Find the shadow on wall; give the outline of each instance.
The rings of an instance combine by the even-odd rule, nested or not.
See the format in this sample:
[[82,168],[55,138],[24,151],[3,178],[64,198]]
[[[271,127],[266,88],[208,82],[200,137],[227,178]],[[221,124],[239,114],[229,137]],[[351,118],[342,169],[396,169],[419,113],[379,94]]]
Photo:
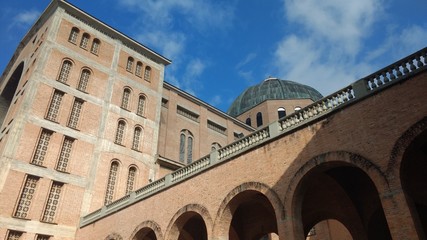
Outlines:
[[8,80],[5,87],[1,93],[0,98],[0,126],[2,126],[7,113],[12,101],[18,85],[22,75],[24,66],[24,62],[21,62]]

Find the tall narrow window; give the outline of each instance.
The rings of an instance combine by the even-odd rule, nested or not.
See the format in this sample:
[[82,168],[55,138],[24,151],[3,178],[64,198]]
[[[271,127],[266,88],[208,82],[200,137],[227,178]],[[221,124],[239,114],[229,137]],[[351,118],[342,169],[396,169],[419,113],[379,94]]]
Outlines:
[[130,167],[128,173],[127,183],[126,188],[126,194],[128,194],[134,190],[134,186],[136,174],[137,169],[135,168],[137,167]]
[[68,40],[69,42],[76,43],[79,33],[79,29],[75,27],[73,27],[70,33]]
[[45,129],[43,129],[40,135],[35,151],[32,161],[32,163],[36,165],[43,166],[43,162],[45,158],[47,151],[52,132]]
[[6,240],[19,240],[23,233],[22,232],[10,230],[8,233],[7,238]]
[[128,109],[129,104],[130,100],[131,90],[127,88],[125,88],[123,92],[122,98],[121,107],[125,109]]
[[144,80],[149,81],[150,81],[151,75],[151,69],[148,65],[145,69],[144,76]]
[[19,200],[14,216],[20,218],[27,218],[27,217],[31,203],[35,193],[36,188],[39,178],[37,177],[28,175],[21,193]]
[[53,223],[55,220],[55,216],[57,212],[61,191],[63,187],[63,183],[57,182],[53,182],[49,193],[48,199],[46,203],[45,209],[42,217],[42,221],[44,222]]
[[142,62],[138,61],[136,65],[136,67],[135,74],[140,77],[142,76],[142,66],[143,66]]
[[67,125],[68,127],[76,129],[77,127],[78,122],[81,112],[82,107],[83,105],[83,101],[78,99],[75,99],[70,115],[69,120]]
[[257,123],[257,127],[259,127],[263,125],[262,113],[260,112],[258,112],[256,116]]
[[56,121],[57,118],[59,113],[60,106],[64,93],[57,90],[55,90],[50,104],[48,110],[46,117],[46,119],[53,121]]
[[90,72],[88,69],[83,69],[81,73],[80,78],[77,89],[81,91],[86,91],[86,90],[91,73]]
[[141,96],[143,95],[139,96],[138,103],[137,111],[137,115],[143,116],[144,115],[145,103],[146,99],[145,96]]
[[118,144],[122,145],[125,129],[126,125],[125,121],[121,120],[118,122],[117,131],[116,129],[115,143]]
[[84,33],[81,40],[80,45],[81,48],[85,49],[87,48],[90,37],[89,34],[85,33]]
[[132,149],[137,150],[139,150],[141,138],[142,133],[142,129],[140,127],[136,127],[134,131],[133,143],[132,144]]
[[110,204],[113,200],[114,196],[114,192],[117,179],[119,164],[117,161],[113,161],[110,167],[110,168],[107,185],[105,198],[104,203],[104,205],[106,205]]
[[180,162],[184,162],[185,158],[185,147],[186,137],[184,133],[181,133],[180,136],[180,143],[179,154],[179,158]]
[[50,238],[50,236],[46,235],[42,235],[38,234],[36,238],[36,240],[49,240]]
[[129,57],[127,61],[126,70],[130,72],[132,72],[134,59],[131,57]]
[[90,49],[91,53],[92,53],[96,55],[98,54],[100,46],[100,40],[96,38],[95,38],[92,43],[91,50]]
[[279,119],[285,117],[286,116],[286,112],[285,108],[281,107],[279,107],[278,110],[278,117]]
[[247,118],[246,120],[246,124],[249,126],[251,126],[251,118]]
[[190,131],[186,130],[182,130],[180,134],[180,139],[179,158],[180,162],[185,163],[185,162],[188,164],[192,162],[193,156],[193,136]]
[[59,171],[66,172],[71,153],[72,148],[74,141],[74,139],[67,137],[65,137],[62,144],[61,151],[59,156],[58,163],[56,169]]
[[58,81],[64,83],[66,83],[69,77],[70,72],[72,67],[72,65],[71,61],[67,60],[65,60],[62,64],[58,78]]
[[193,139],[190,135],[188,138],[187,147],[187,164],[188,164],[192,163],[193,151]]

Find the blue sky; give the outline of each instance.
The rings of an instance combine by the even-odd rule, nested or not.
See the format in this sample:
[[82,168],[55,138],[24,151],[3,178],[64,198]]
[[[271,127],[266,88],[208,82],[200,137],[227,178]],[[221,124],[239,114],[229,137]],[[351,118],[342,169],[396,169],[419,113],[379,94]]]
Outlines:
[[[276,0],[99,0],[95,1],[71,0],[69,2],[168,58],[174,62],[166,68],[165,80],[173,84],[222,110],[226,111],[234,99],[247,87],[258,83],[270,76],[290,80],[309,85],[319,90],[323,95],[327,95],[415,51],[427,46],[427,0]],[[30,27],[49,3],[47,0],[30,1],[26,0],[2,1],[0,16],[0,69],[2,73],[19,42]]]

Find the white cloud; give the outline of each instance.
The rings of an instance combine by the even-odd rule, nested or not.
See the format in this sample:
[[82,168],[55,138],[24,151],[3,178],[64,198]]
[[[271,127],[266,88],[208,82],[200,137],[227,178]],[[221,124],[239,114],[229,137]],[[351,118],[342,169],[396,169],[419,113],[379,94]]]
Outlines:
[[247,56],[236,65],[236,69],[239,69],[243,67],[247,64],[253,60],[257,57],[257,54],[255,53],[249,53]]
[[209,101],[209,104],[213,106],[217,106],[222,104],[223,102],[223,97],[219,95],[217,95],[213,96]]
[[27,10],[29,11],[25,11],[21,12],[14,17],[13,16],[12,25],[30,25],[35,22],[36,19],[40,16],[40,12],[36,10]]

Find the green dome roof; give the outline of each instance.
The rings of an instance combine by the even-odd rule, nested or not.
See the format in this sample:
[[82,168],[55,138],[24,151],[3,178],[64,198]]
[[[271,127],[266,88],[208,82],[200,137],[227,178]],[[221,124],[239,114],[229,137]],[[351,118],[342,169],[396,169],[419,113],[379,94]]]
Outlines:
[[276,100],[299,99],[310,99],[316,101],[323,97],[318,91],[313,88],[309,86],[286,80],[282,80],[275,78],[268,78],[257,85],[248,88],[236,98],[227,112],[232,116],[235,117],[239,116],[242,113],[254,107],[260,103],[266,100]]

